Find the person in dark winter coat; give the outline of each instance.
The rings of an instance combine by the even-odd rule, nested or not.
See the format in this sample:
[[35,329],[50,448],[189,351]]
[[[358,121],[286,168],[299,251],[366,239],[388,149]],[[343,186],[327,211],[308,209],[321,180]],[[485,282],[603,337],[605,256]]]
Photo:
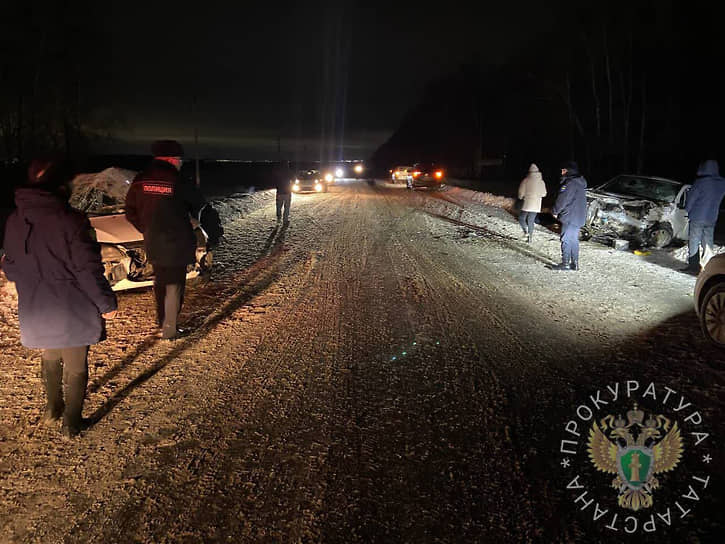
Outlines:
[[561,170],[562,176],[558,195],[552,211],[553,216],[559,220],[562,226],[560,235],[562,256],[562,262],[550,268],[554,270],[579,270],[579,233],[586,220],[586,193],[587,183],[584,177],[579,174],[577,162],[566,162]]
[[689,223],[689,254],[688,265],[684,271],[696,274],[700,273],[700,268],[705,266],[713,255],[714,231],[718,218],[720,205],[725,194],[725,179],[720,176],[718,162],[714,160],[706,160],[699,165],[696,179],[687,193],[685,207],[688,213]]
[[[4,241],[5,254],[2,267],[9,281],[14,282],[18,293],[18,311],[22,343],[25,347],[42,349],[42,372],[47,398],[44,420],[49,423],[63,417],[62,430],[67,438],[79,434],[82,424],[82,410],[88,378],[87,356],[89,346],[105,339],[104,319],[115,317],[117,305],[116,297],[104,275],[99,246],[89,221],[84,214],[71,208],[67,202],[68,192],[65,185],[72,179],[61,161],[50,159],[33,161],[29,168],[27,185],[15,190],[16,209],[8,219]],[[63,383],[66,394],[63,398]]]
[[154,289],[160,338],[173,339],[185,332],[177,327],[178,315],[182,306],[185,287],[187,266],[195,263],[197,242],[191,222],[191,216],[198,216],[207,203],[199,190],[191,181],[182,179],[179,173],[182,164],[183,148],[177,141],[161,140],[152,145],[153,162],[136,176],[127,194],[125,206],[126,217],[144,236],[144,243],[148,258],[154,268]]
[[277,223],[283,221],[285,225],[289,223],[289,215],[291,200],[291,175],[286,162],[283,162],[275,173],[276,199],[276,209]]

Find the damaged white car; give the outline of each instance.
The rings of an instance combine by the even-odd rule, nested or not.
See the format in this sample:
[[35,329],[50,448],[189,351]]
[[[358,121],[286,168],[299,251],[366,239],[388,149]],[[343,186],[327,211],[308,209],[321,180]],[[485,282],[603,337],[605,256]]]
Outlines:
[[582,238],[606,241],[621,239],[631,241],[635,246],[662,248],[669,245],[675,240],[687,240],[688,232],[688,219],[684,208],[686,193],[690,186],[680,182],[663,178],[633,175],[618,175],[600,186],[587,191],[587,214],[586,223],[582,230]]
[[[153,269],[147,258],[144,246],[143,235],[125,218],[124,209],[126,194],[137,172],[116,168],[109,168],[98,173],[77,175],[73,180],[70,204],[88,215],[97,239],[101,246],[101,253],[106,277],[114,291],[147,287],[153,285]],[[206,249],[207,241],[206,234],[197,221],[192,220],[197,240],[196,263],[188,267],[187,279],[195,277],[209,269],[212,262],[212,253]]]

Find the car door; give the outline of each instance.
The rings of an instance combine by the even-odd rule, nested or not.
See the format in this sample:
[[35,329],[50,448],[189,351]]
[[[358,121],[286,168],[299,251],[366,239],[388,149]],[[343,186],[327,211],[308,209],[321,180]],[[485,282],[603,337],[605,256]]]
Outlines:
[[670,221],[673,231],[674,238],[683,240],[687,240],[688,236],[688,220],[687,213],[685,209],[686,198],[687,192],[692,185],[683,185],[676,197],[674,203],[674,209],[671,214]]

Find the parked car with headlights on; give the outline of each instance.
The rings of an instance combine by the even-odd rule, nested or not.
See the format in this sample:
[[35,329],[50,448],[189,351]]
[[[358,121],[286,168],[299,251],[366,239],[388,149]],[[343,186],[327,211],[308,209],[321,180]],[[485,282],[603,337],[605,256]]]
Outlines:
[[407,188],[412,189],[423,188],[438,189],[445,185],[445,173],[441,166],[434,163],[418,163],[414,165],[412,175],[407,181]]
[[354,179],[367,179],[368,175],[367,169],[362,162],[354,162],[348,169]]
[[587,191],[587,213],[586,222],[582,230],[582,238],[625,239],[634,242],[637,246],[661,248],[667,246],[674,240],[688,240],[688,219],[684,208],[687,189],[691,186],[681,182],[657,177],[630,175],[618,175],[600,186]]
[[327,183],[320,171],[312,169],[308,170],[302,170],[298,171],[294,180],[293,181],[292,189],[294,193],[311,192],[327,192]]
[[398,166],[392,170],[391,175],[391,179],[392,183],[396,183],[400,182],[407,183],[412,177],[413,170],[414,170],[412,166]]
[[694,292],[694,304],[704,335],[717,346],[725,348],[725,254],[718,254],[709,260],[707,264],[698,276]]

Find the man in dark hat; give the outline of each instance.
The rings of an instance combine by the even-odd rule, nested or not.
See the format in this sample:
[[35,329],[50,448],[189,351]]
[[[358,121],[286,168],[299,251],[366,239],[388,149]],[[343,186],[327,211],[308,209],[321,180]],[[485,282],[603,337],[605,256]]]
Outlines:
[[154,269],[154,287],[160,338],[173,339],[185,332],[177,327],[177,320],[183,301],[187,266],[196,262],[196,239],[190,219],[192,215],[198,217],[206,202],[200,191],[192,182],[182,179],[179,172],[182,164],[183,149],[180,143],[172,140],[161,140],[153,143],[151,150],[154,158],[150,165],[135,178],[127,194],[125,210],[127,219],[143,234],[147,256]]
[[579,233],[586,220],[586,193],[587,183],[584,177],[579,174],[579,169],[576,162],[570,161],[563,164],[561,170],[561,176],[559,192],[552,211],[553,216],[559,220],[562,226],[560,235],[562,256],[561,264],[550,267],[553,270],[562,271],[579,270]]

